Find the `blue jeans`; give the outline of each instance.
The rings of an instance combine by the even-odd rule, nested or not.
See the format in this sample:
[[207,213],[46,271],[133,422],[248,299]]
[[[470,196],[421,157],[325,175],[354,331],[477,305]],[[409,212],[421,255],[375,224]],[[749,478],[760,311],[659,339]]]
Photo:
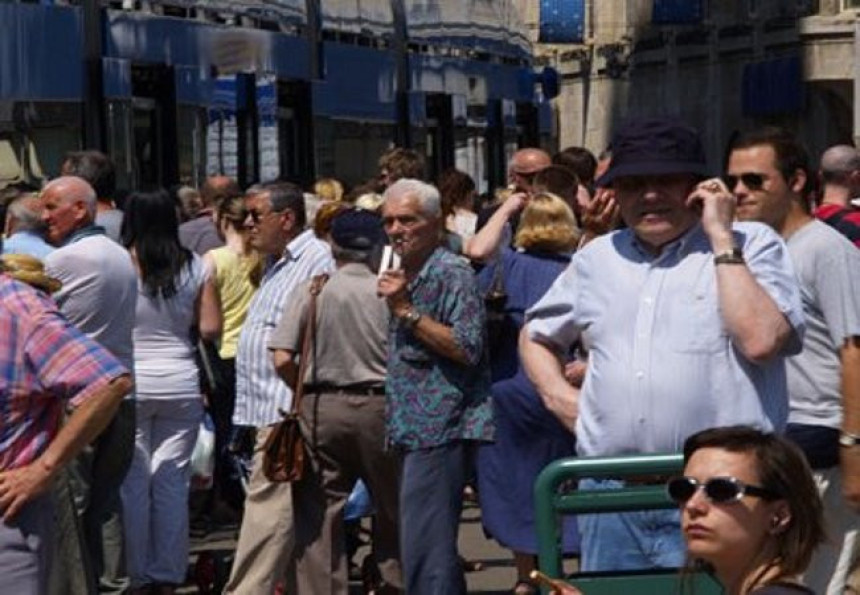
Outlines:
[[[577,519],[582,537],[582,570],[586,572],[650,569],[655,567],[666,568],[678,568],[684,565],[686,549],[680,527],[680,513],[677,509],[579,515]],[[615,480],[602,480],[584,479],[579,484],[580,490],[617,489],[623,487],[623,482]]]
[[403,456],[402,481],[400,491],[400,548],[405,592],[411,595],[457,595],[466,593],[465,579],[457,548],[459,521],[462,508],[462,491],[465,485],[468,459],[473,453],[470,443],[456,442],[436,447],[406,452]]

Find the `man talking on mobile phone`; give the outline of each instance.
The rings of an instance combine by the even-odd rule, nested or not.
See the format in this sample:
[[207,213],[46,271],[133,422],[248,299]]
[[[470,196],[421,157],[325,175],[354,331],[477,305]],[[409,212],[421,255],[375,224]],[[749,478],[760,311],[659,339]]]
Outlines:
[[[784,427],[788,410],[784,356],[799,351],[804,319],[799,294],[785,244],[774,231],[758,223],[734,223],[735,200],[721,180],[707,177],[707,165],[699,133],[674,119],[628,121],[615,135],[611,167],[597,183],[612,187],[627,228],[597,238],[575,254],[569,267],[528,314],[519,344],[525,369],[549,409],[576,433],[578,453],[583,456],[679,452],[686,437],[705,428],[745,423],[768,431]],[[685,551],[676,510],[580,515],[583,570],[592,571],[682,566]],[[590,348],[588,368],[581,390],[565,381],[561,356],[577,340]],[[612,489],[623,485],[661,483],[665,478],[654,476],[582,481],[581,489]]]

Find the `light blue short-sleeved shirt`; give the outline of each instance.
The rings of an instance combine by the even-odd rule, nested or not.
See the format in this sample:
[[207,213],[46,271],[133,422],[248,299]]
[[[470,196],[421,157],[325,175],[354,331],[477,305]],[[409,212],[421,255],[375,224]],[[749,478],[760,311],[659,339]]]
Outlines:
[[[623,230],[595,240],[574,256],[570,265],[540,301],[527,314],[529,337],[562,351],[579,338],[590,351],[588,369],[580,397],[576,431],[579,454],[589,457],[642,452],[679,452],[686,437],[705,428],[743,423],[769,430],[784,427],[788,411],[784,357],[775,357],[764,363],[751,363],[735,348],[722,320],[718,300],[714,259],[709,241],[699,224],[654,257],[641,247],[631,230]],[[734,224],[735,241],[742,249],[749,269],[795,330],[782,355],[799,351],[804,319],[798,289],[785,244],[772,229],[757,223]]]

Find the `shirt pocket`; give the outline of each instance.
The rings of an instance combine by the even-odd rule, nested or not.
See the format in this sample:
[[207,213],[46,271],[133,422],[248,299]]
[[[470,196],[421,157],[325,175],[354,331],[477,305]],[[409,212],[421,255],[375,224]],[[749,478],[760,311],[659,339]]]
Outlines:
[[729,340],[727,332],[724,326],[717,299],[715,293],[697,289],[681,300],[681,312],[675,315],[677,328],[673,330],[678,351],[688,353],[714,353],[724,350]]

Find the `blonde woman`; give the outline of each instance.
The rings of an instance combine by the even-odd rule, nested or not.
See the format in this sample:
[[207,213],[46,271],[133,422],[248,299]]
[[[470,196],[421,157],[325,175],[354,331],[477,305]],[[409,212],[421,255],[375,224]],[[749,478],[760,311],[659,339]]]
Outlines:
[[[528,580],[530,571],[536,568],[537,541],[534,521],[532,487],[539,472],[550,461],[575,454],[575,437],[547,410],[524,373],[517,352],[517,338],[524,322],[524,312],[539,299],[567,266],[580,235],[572,211],[565,201],[553,194],[543,193],[533,197],[523,212],[514,243],[515,249],[505,248],[496,262],[481,272],[478,282],[486,293],[497,286],[504,294],[504,316],[499,323],[502,327],[492,348],[492,389],[497,427],[495,443],[481,447],[478,456],[478,485],[483,524],[486,532],[502,545],[513,551],[519,578],[513,592],[521,595],[537,592]],[[563,544],[566,552],[577,552],[579,545],[574,519],[569,517],[565,522]]]

